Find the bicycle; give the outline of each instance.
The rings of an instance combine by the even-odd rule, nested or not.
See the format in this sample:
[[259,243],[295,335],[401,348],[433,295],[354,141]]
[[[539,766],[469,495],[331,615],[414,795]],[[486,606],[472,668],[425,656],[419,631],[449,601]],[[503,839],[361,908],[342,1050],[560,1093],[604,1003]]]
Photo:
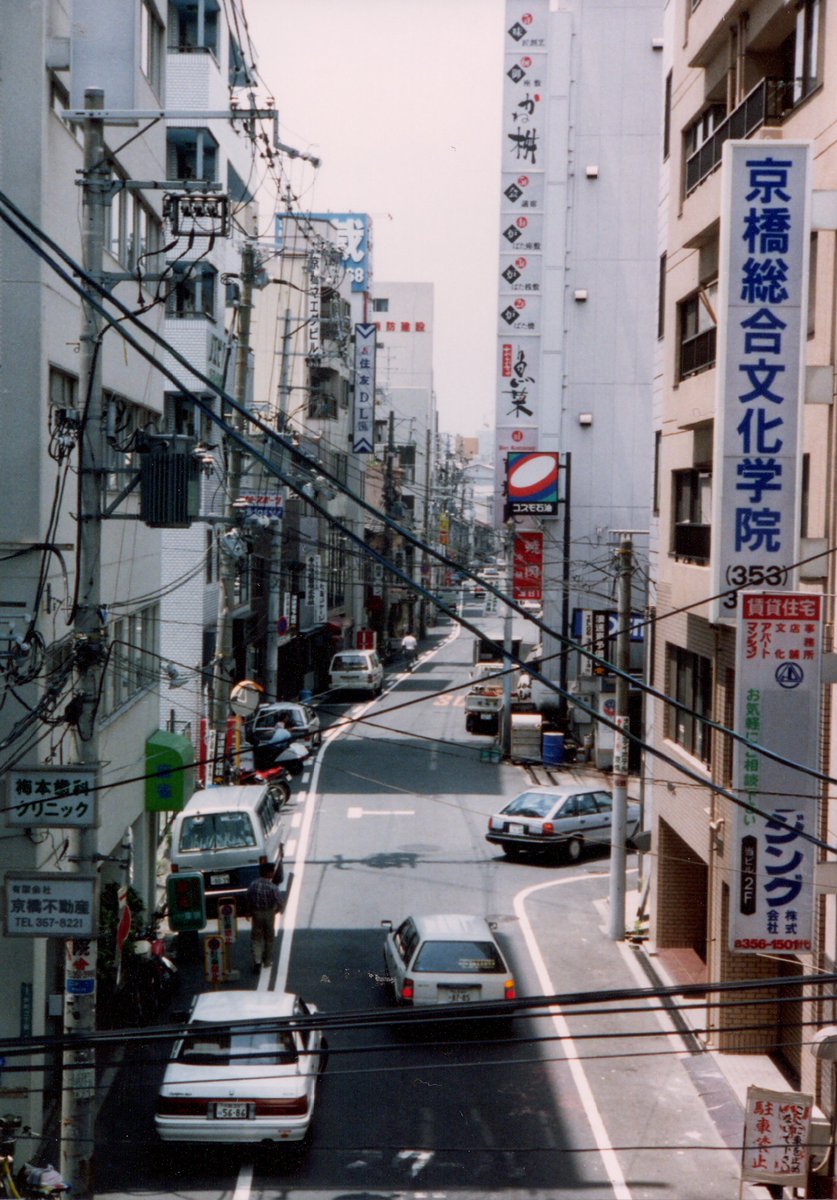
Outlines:
[[48,1200],[62,1196],[71,1189],[51,1164],[42,1167],[30,1162],[24,1163],[16,1174],[13,1170],[14,1157],[18,1135],[36,1139],[41,1136],[22,1124],[21,1116],[6,1113],[0,1116],[0,1184],[5,1200]]

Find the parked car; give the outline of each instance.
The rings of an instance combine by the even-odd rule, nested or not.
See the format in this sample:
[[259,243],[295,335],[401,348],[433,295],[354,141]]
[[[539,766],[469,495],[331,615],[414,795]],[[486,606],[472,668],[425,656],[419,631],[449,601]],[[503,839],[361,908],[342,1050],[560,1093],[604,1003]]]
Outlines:
[[219,898],[234,897],[242,906],[249,884],[259,876],[260,863],[267,862],[274,866],[274,882],[281,883],[284,877],[284,829],[280,814],[284,801],[269,783],[263,781],[258,784],[228,785],[206,788],[195,793],[174,820],[171,837],[170,860],[172,872],[198,872],[202,873],[208,915],[215,916]]
[[395,929],[390,919],[381,922],[387,932],[384,947],[385,972],[396,999],[400,1004],[425,1005],[481,1001],[511,1000],[515,998],[515,983],[488,923],[484,918],[463,914],[430,914],[406,917]]
[[[489,818],[486,840],[502,847],[507,857],[513,858],[525,853],[556,854],[560,852],[572,861],[577,861],[585,846],[610,844],[613,802],[611,793],[602,789],[566,785],[555,787],[539,787],[527,789]],[[627,837],[632,837],[639,827],[640,811],[636,803],[628,802]]]
[[379,695],[382,689],[383,679],[383,667],[376,651],[362,650],[341,651],[333,656],[329,669],[329,689],[334,690],[361,690],[368,691],[375,695]]
[[291,735],[293,739],[302,741],[311,748],[317,748],[321,743],[322,738],[319,717],[313,708],[303,703],[277,702],[260,706],[252,719],[245,724],[245,734],[251,745],[257,745],[270,739],[276,729],[284,727]]
[[310,1025],[318,1010],[294,994],[245,990],[200,993],[194,1001],[185,1035],[176,1042],[157,1099],[155,1122],[157,1132],[163,1141],[222,1143],[299,1142],[307,1135],[314,1111],[317,1079],[325,1063],[326,1044],[319,1029]]

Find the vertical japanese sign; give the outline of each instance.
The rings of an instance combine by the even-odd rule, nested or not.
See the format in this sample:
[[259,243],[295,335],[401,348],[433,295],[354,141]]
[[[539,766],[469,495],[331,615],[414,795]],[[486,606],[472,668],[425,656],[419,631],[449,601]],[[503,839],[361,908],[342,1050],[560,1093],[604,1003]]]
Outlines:
[[374,448],[374,415],[375,393],[376,351],[376,326],[370,323],[360,323],[355,325],[354,358],[354,401],[353,424],[353,452],[358,453],[372,453]]
[[[536,448],[539,423],[539,387],[545,179],[544,164],[549,0],[507,0],[505,18],[503,99],[502,116],[500,253],[498,267],[498,349],[496,382],[495,461],[501,463],[507,449],[530,450]],[[502,477],[498,468],[496,514],[497,524],[503,520]]]
[[307,350],[308,358],[318,359],[322,352],[321,329],[321,297],[322,275],[322,257],[319,248],[310,252],[308,260],[308,272],[309,276],[308,289]]
[[738,590],[747,587],[782,590],[795,586],[799,536],[800,409],[804,398],[804,348],[807,326],[810,184],[810,148],[808,143],[728,142],[724,145],[719,290],[715,472],[713,483],[713,620],[734,620]]
[[799,1093],[782,1093],[750,1086],[747,1090],[741,1172],[741,1180],[765,1184],[779,1184],[785,1187],[804,1187],[807,1183],[810,1125],[813,1101],[812,1096]]
[[536,531],[515,533],[513,548],[513,599],[518,600],[543,601],[543,533]]
[[759,809],[735,806],[729,930],[729,949],[735,954],[762,950],[779,953],[807,952],[813,948],[813,880],[816,847],[801,834],[817,835],[818,783],[791,764],[817,769],[819,761],[823,596],[813,593],[742,592],[737,632],[735,729],[753,742],[788,760],[777,763],[746,743],[736,742],[733,758],[733,786],[742,800]]

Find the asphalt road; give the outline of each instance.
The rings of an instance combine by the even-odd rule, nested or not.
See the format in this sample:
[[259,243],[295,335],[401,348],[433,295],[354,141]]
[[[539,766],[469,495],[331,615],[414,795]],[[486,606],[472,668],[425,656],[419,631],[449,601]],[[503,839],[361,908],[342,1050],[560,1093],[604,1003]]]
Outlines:
[[[584,1196],[591,1200],[719,1200],[737,1193],[736,1160],[724,1148],[690,1075],[687,1049],[645,1005],[636,1012],[600,1012],[592,1005],[515,1021],[512,1033],[500,1037],[471,1022],[449,1029],[407,1033],[384,1025],[331,1033],[329,1066],[321,1081],[310,1147],[302,1154],[284,1148],[174,1147],[155,1141],[152,1109],[167,1047],[130,1046],[99,1123],[96,1194],[196,1197],[298,1196],[366,1200],[404,1195],[533,1198]],[[391,1009],[381,975],[384,917],[397,922],[412,911],[465,911],[497,922],[498,937],[514,969],[519,995],[583,991],[641,983],[625,956],[606,939],[607,857],[590,857],[577,864],[509,863],[483,839],[489,813],[528,782],[521,768],[480,761],[485,739],[465,734],[462,702],[471,659],[471,637],[452,633],[376,702],[329,702],[331,728],[321,753],[287,807],[289,890],[272,975],[248,973],[246,922],[235,953],[241,978],[229,986],[287,987],[330,1013]],[[197,967],[183,970],[185,989],[199,984]]]

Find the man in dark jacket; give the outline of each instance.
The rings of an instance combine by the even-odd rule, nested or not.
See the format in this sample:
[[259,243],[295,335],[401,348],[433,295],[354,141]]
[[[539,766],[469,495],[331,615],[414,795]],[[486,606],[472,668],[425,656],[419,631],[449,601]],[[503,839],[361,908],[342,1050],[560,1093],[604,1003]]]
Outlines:
[[253,970],[257,971],[263,966],[269,968],[272,963],[272,956],[275,933],[275,916],[282,906],[282,891],[273,881],[273,866],[269,863],[261,863],[258,877],[249,885],[246,895],[248,912],[251,923],[251,948],[253,956]]

